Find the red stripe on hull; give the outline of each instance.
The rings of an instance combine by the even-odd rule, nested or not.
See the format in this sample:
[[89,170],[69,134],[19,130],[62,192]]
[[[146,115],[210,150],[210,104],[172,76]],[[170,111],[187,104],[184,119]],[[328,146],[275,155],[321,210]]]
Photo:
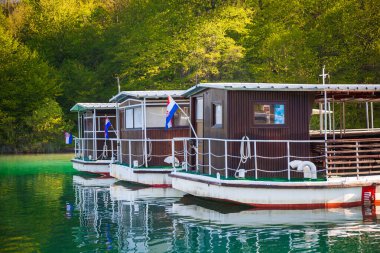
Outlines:
[[171,188],[172,185],[170,184],[152,184],[154,185],[149,185],[149,186],[157,188]]
[[376,206],[380,206],[380,200],[376,200],[375,203]]

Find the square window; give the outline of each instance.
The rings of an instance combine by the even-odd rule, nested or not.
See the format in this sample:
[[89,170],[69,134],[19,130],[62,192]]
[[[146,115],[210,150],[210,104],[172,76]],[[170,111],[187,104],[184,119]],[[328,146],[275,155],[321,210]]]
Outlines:
[[284,125],[285,123],[285,106],[284,104],[270,103],[261,103],[259,104],[254,104],[254,124],[257,125]]

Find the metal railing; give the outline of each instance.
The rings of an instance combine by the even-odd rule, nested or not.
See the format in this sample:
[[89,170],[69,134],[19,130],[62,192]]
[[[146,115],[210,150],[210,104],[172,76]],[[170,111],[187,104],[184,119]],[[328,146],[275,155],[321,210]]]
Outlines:
[[[114,160],[117,155],[117,138],[110,139],[100,138],[93,139],[95,138],[82,138],[74,137],[74,146],[75,158],[78,159],[91,161],[104,160]],[[98,149],[98,145],[94,145],[94,142],[103,143]]]
[[[206,174],[210,175],[220,173],[224,174],[224,178],[234,177],[238,174],[240,169],[244,168],[244,173],[250,173],[253,178],[257,179],[265,177],[260,175],[268,174],[271,177],[276,177],[276,174],[283,177],[284,173],[289,181],[295,173],[300,173],[297,169],[291,167],[291,162],[295,160],[313,162],[315,162],[317,168],[316,172],[325,176],[327,170],[325,160],[327,155],[323,154],[311,155],[310,144],[316,143],[325,146],[325,140],[252,140],[246,139],[241,140],[208,138],[175,138],[172,142],[182,142],[182,150],[185,155],[183,167],[186,171],[190,168],[201,174]],[[177,150],[172,150],[172,156],[176,155]],[[238,146],[240,143],[240,150]]]
[[[125,164],[129,166],[134,168],[138,168],[145,167],[145,168],[154,167],[160,168],[166,167],[170,167],[174,164],[175,168],[181,165],[184,159],[184,152],[175,152],[174,157],[172,151],[176,149],[176,145],[172,139],[120,139],[118,147],[119,147],[119,156],[117,160],[121,164]],[[179,147],[177,144],[177,150]]]

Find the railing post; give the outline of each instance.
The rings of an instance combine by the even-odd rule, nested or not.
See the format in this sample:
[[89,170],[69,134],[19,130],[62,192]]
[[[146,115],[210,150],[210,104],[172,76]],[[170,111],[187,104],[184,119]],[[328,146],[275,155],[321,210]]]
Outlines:
[[360,166],[359,161],[359,151],[358,153],[359,149],[359,144],[357,140],[356,143],[356,157],[357,165],[356,163],[357,168],[356,170],[357,174],[357,178],[359,178],[359,164]]
[[257,154],[257,143],[255,139],[254,142],[254,155],[255,171],[255,179],[258,179],[258,169]]
[[173,138],[171,141],[172,145],[171,150],[172,148],[172,164],[174,172],[176,172],[175,159],[175,143]]
[[228,178],[228,153],[227,146],[227,142],[225,139],[224,143],[225,149],[225,178]]
[[120,147],[119,145],[120,153],[120,163],[122,166],[123,158],[122,143],[121,139],[119,140],[120,142]]
[[184,157],[185,167],[185,171],[189,170],[188,169],[188,165],[187,152],[187,139],[184,139]]
[[85,153],[84,148],[84,141],[83,137],[81,141],[82,143],[82,160],[84,161],[85,154],[84,151]]
[[128,157],[129,161],[129,167],[132,168],[132,162],[133,164],[132,157],[132,149],[131,140],[129,140],[128,145],[128,152],[129,150],[128,154],[129,158]]
[[74,153],[75,157],[74,155],[75,159],[77,156],[77,140],[78,139],[74,138]]
[[199,163],[199,156],[198,158],[199,152],[199,143],[197,138],[196,141],[196,169],[197,173],[199,169],[198,165]]
[[212,165],[211,160],[211,141],[212,140],[208,139],[208,154],[209,152],[208,157],[209,162],[208,160],[209,168],[209,175],[211,175],[211,163]]
[[113,145],[113,141],[111,138],[111,161],[114,162],[114,150]]
[[287,141],[287,155],[288,171],[288,180],[290,180],[291,173],[290,160],[290,143],[291,142]]

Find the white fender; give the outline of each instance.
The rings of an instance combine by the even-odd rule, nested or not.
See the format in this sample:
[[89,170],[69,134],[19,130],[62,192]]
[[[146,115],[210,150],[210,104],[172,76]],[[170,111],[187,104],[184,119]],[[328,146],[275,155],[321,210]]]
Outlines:
[[305,173],[304,174],[304,178],[306,178],[317,179],[316,166],[315,164],[309,161],[294,160],[289,163],[290,167],[294,168],[293,169],[297,168],[297,171]]

